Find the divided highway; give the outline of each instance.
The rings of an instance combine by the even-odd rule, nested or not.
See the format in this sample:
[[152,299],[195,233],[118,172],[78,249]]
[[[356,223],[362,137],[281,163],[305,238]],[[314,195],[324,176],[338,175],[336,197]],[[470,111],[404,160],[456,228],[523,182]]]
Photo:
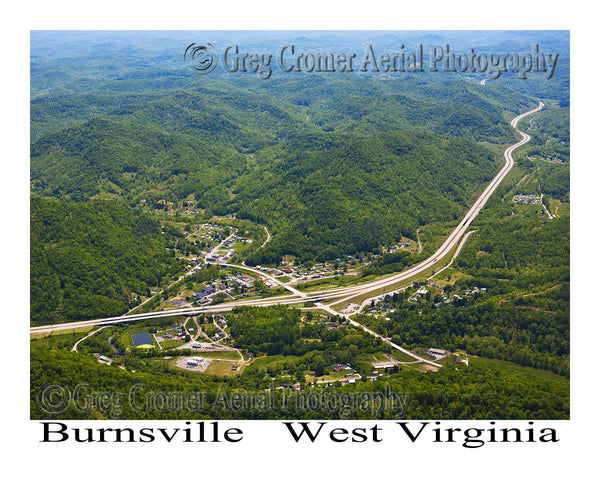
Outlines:
[[[452,251],[457,245],[474,219],[503,180],[514,166],[512,155],[513,151],[526,143],[530,140],[530,136],[523,132],[517,130],[522,137],[520,141],[507,148],[504,153],[505,164],[473,205],[459,224],[434,254],[427,259],[405,271],[383,279],[356,286],[308,292],[301,292],[291,287],[282,285],[292,292],[283,296],[261,299],[252,299],[201,307],[177,309],[105,318],[72,323],[40,326],[30,328],[30,333],[57,331],[67,329],[100,325],[109,325],[138,320],[176,315],[196,315],[204,313],[213,313],[229,311],[238,306],[265,306],[287,304],[296,304],[308,301],[319,303],[324,300],[343,297],[348,298],[370,293],[410,278],[423,272],[435,265],[437,261]],[[518,122],[523,118],[537,112],[545,106],[541,101],[537,107],[514,118],[511,122],[511,126],[516,129]],[[339,314],[330,307],[320,304],[326,310]],[[252,268],[235,265],[238,268]],[[393,344],[396,349],[404,350]],[[255,272],[265,276],[263,272]],[[353,324],[360,325],[353,320]]]
[[[313,292],[312,294],[321,298],[331,298],[337,296],[350,294],[359,295],[384,287],[388,286],[418,274],[433,266],[438,260],[450,252],[457,244],[474,219],[515,164],[512,156],[512,152],[529,141],[531,136],[523,132],[519,131],[522,137],[520,141],[507,148],[504,153],[505,163],[503,167],[467,213],[461,222],[436,252],[427,259],[405,271],[382,280],[371,282],[365,285]],[[544,105],[541,101],[539,106],[532,110],[515,117],[511,122],[511,126],[516,129],[516,126],[521,119],[542,109]]]

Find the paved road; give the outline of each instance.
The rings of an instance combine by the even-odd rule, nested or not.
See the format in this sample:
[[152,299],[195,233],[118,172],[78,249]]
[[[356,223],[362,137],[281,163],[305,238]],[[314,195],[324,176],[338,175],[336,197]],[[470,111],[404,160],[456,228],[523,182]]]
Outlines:
[[[515,164],[511,154],[518,148],[530,140],[530,136],[520,130],[521,140],[507,148],[504,153],[505,163],[503,167],[490,183],[459,224],[442,245],[431,257],[405,271],[383,279],[356,286],[309,292],[301,292],[283,284],[292,294],[277,297],[261,299],[252,299],[201,307],[177,309],[114,317],[62,324],[31,327],[30,333],[55,331],[93,325],[109,325],[149,318],[155,318],[176,315],[195,315],[205,313],[213,313],[229,311],[238,306],[248,305],[253,306],[266,306],[280,304],[297,304],[306,301],[312,301],[337,315],[340,313],[321,303],[324,300],[343,297],[348,298],[372,292],[410,278],[434,266],[438,260],[448,254],[457,245],[476,216]],[[542,109],[544,105],[541,101],[539,106],[514,118],[510,124],[514,129],[521,119]],[[244,267],[254,271],[249,267]]]
[[[368,284],[331,290],[312,292],[313,295],[325,298],[349,294],[359,295],[388,286],[418,274],[430,268],[441,258],[450,252],[457,244],[472,222],[499,185],[514,166],[514,161],[512,157],[512,152],[530,140],[530,136],[523,132],[518,131],[522,137],[520,141],[507,148],[504,153],[505,162],[504,166],[473,205],[461,222],[436,252],[431,257],[405,271],[382,280],[372,282]],[[540,102],[538,107],[514,118],[511,123],[514,129],[521,119],[542,109],[544,104]]]
[[402,352],[413,358],[414,358],[420,362],[426,363],[436,367],[441,367],[441,365],[430,360],[423,358],[404,348],[394,343],[377,333],[371,330],[365,326],[351,319],[349,314],[341,314],[337,312],[327,305],[319,303],[318,302],[316,306],[332,314],[333,315],[337,315],[343,317],[351,324],[376,337],[389,344],[393,348]]
[[236,235],[237,231],[237,229],[233,228],[231,229],[235,231],[226,238],[224,239],[217,245],[211,250],[207,253],[206,258],[214,256],[217,252],[218,250],[222,248],[223,244],[230,240],[231,239]]
[[74,344],[71,350],[71,351],[76,352],[77,352],[77,348],[80,343],[89,337],[95,334],[104,328],[106,328],[107,327],[102,327],[96,330],[93,330],[85,336],[83,337]]
[[433,275],[432,276],[428,278],[428,280],[435,277],[436,276],[444,270],[450,267],[459,254],[470,235],[476,232],[476,230],[471,230],[464,235],[462,239],[454,253],[449,263],[447,264],[441,269]]
[[224,263],[218,263],[221,265],[233,267],[240,269],[249,271],[258,275],[266,278],[276,284],[290,291],[295,295],[303,298],[307,296],[305,292],[302,292],[287,284],[282,282],[275,277],[255,268],[244,265],[240,265]]
[[543,194],[541,194],[542,199],[541,204],[544,210],[550,219],[553,219],[554,217],[548,210],[544,203],[543,202]]

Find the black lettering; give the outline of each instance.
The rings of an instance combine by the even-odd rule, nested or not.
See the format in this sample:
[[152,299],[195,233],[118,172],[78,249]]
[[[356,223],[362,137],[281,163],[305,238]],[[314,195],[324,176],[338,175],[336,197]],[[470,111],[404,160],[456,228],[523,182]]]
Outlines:
[[[115,429],[116,435],[116,442],[122,442],[131,443],[136,441],[135,438],[135,434],[133,429],[129,428],[117,428],[119,429]],[[128,439],[123,441],[122,437],[122,433],[127,431],[128,435]]]
[[184,442],[188,443],[191,442],[192,442],[191,435],[191,429],[189,426],[190,424],[191,426],[191,422],[187,421],[186,422],[187,427],[182,430],[185,432],[185,438]]
[[[68,440],[69,436],[66,432],[67,428],[65,424],[57,422],[42,422],[44,429],[44,434],[42,442],[62,442]],[[60,434],[62,438],[55,440],[50,440],[50,434]],[[52,425],[56,425],[60,426],[60,430],[56,431],[51,430],[48,428]]]
[[[551,428],[545,428],[540,431],[541,435],[539,440],[544,443],[551,442],[558,442],[559,440],[556,435],[556,430],[555,430]],[[544,437],[549,436],[548,440]],[[546,432],[548,433],[543,433]]]
[[[152,428],[143,428],[140,430],[140,442],[142,443],[146,443],[153,442],[155,439]],[[148,440],[142,440],[141,436],[148,438]]]
[[378,432],[382,430],[381,427],[379,427],[376,425],[369,430],[372,430],[373,434],[373,441],[378,443],[382,441],[383,440],[378,437]]
[[[332,441],[339,443],[344,442],[347,440],[348,430],[347,430],[343,428],[335,428],[337,429],[333,429],[330,433],[330,437]],[[338,439],[338,435],[344,435],[345,437],[340,439],[339,437]]]
[[305,432],[311,442],[314,442],[319,434],[323,427],[327,422],[319,422],[320,426],[314,435],[309,426],[309,422],[298,422],[302,427],[302,431],[298,435],[293,427],[293,422],[284,422],[289,431],[296,442],[298,442]]
[[397,422],[397,424],[401,426],[401,427],[413,443],[417,440],[420,435],[425,427],[430,423],[428,422],[421,422],[422,426],[419,431],[415,436],[407,426],[408,422]]
[[470,428],[465,430],[464,435],[465,433],[465,438],[463,446],[467,448],[478,448],[485,445],[485,441],[479,438],[485,430],[476,428]]
[[367,441],[366,429],[362,428],[357,428],[353,430],[353,435],[352,442],[358,443],[362,443],[366,441]]
[[169,443],[171,442],[180,429],[178,428],[174,429],[173,434],[171,435],[168,434],[165,428],[159,428],[158,430]]
[[219,443],[220,442],[219,437],[219,431],[218,422],[212,422],[213,430],[213,439],[210,441]]
[[[100,438],[98,441],[101,443],[103,443],[107,441],[105,438],[105,434],[108,430],[108,432],[112,432],[114,430],[111,428],[101,428],[98,430],[100,434]],[[119,442],[120,440],[120,435],[119,437]]]
[[[243,438],[243,433],[241,429],[237,428],[230,428],[224,432],[224,437],[226,441],[235,443],[241,441]],[[239,438],[233,438],[232,435],[239,435]]]
[[[95,441],[93,438],[93,430],[89,428],[85,429],[81,429],[77,428],[75,430],[74,428],[74,433],[75,441],[83,443],[90,442],[90,443]],[[87,438],[84,439],[82,434],[82,430],[85,430],[87,433]]]

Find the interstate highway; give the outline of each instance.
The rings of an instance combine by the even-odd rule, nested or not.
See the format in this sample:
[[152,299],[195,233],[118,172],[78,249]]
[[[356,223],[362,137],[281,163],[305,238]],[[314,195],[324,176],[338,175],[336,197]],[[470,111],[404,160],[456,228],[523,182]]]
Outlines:
[[[526,143],[530,140],[530,136],[523,132],[517,130],[522,137],[520,141],[508,147],[504,152],[505,164],[470,209],[454,230],[434,254],[420,263],[402,272],[383,279],[355,286],[308,292],[293,291],[288,295],[259,299],[253,299],[200,307],[167,310],[90,320],[86,321],[31,327],[30,333],[46,332],[100,325],[109,325],[138,320],[176,315],[196,315],[204,313],[213,313],[229,311],[238,306],[265,306],[287,304],[298,304],[306,301],[317,302],[330,299],[344,297],[351,298],[358,295],[366,294],[408,279],[425,271],[434,265],[440,259],[452,251],[458,243],[474,219],[515,164],[512,155],[513,151]],[[515,129],[520,120],[541,110],[545,105],[541,101],[537,107],[516,117],[511,121],[511,126]],[[263,276],[263,272],[255,271]]]

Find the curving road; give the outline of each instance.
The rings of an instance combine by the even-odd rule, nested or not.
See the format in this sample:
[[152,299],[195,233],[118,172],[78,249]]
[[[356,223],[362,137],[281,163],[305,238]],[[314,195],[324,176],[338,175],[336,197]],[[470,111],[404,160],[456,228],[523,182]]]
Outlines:
[[[260,299],[252,299],[201,307],[176,309],[113,317],[63,324],[39,326],[30,328],[30,333],[55,331],[86,326],[103,325],[109,325],[138,320],[176,315],[195,315],[205,313],[212,313],[229,311],[238,306],[265,306],[287,304],[296,304],[307,301],[313,302],[318,306],[337,315],[341,315],[330,307],[321,303],[324,300],[343,297],[348,298],[372,292],[410,278],[423,272],[435,265],[438,260],[448,254],[456,247],[474,219],[515,164],[511,153],[530,140],[530,136],[523,132],[517,130],[522,137],[520,141],[508,147],[504,153],[505,164],[473,205],[459,224],[434,254],[427,259],[405,271],[383,279],[355,286],[308,292],[301,292],[272,278],[276,282],[288,289],[292,293],[283,296]],[[521,119],[542,109],[544,105],[541,101],[536,108],[515,117],[511,122],[511,126],[516,129],[517,124]],[[263,276],[270,277],[261,272],[245,266],[234,265],[238,268],[245,268]],[[359,326],[374,335],[378,335],[356,322],[350,321],[355,325]],[[419,359],[433,364],[434,362]],[[393,346],[403,351],[399,346]]]

